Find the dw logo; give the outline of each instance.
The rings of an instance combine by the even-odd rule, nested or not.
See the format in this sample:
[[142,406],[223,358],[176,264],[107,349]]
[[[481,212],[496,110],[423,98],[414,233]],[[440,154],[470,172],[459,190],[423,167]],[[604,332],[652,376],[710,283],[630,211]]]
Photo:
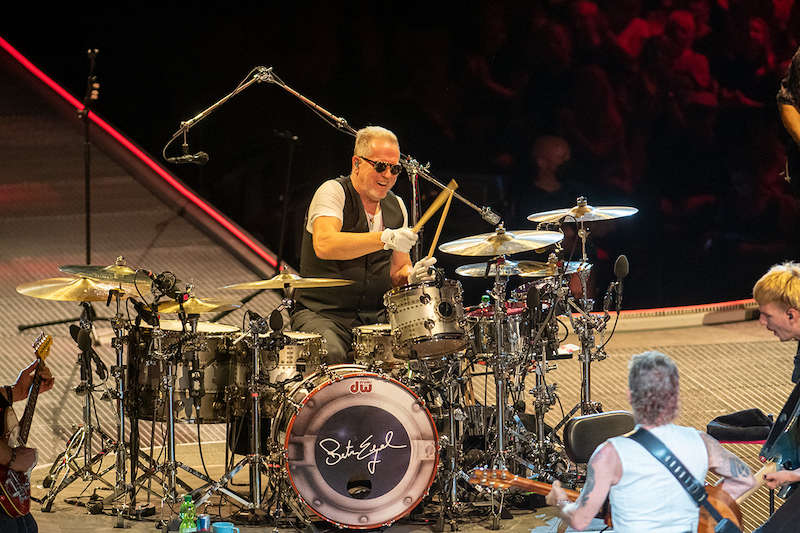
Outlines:
[[355,380],[349,389],[352,394],[367,393],[371,392],[372,388],[372,383],[369,381],[361,381]]

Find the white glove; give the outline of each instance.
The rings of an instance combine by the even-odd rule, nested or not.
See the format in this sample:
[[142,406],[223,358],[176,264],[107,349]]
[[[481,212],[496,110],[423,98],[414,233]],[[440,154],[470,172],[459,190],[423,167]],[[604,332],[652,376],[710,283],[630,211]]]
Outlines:
[[426,281],[431,281],[435,279],[435,273],[432,267],[437,261],[435,257],[425,257],[414,264],[411,272],[408,277],[409,284],[414,284]]
[[381,240],[384,244],[383,250],[395,250],[404,253],[408,253],[413,245],[418,241],[418,235],[410,229],[406,227],[400,227],[402,228],[395,229],[385,228],[381,234]]

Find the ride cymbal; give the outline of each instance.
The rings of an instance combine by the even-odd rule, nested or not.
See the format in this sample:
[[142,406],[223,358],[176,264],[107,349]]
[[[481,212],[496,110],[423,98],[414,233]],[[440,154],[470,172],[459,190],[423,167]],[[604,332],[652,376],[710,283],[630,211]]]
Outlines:
[[23,284],[16,287],[17,292],[24,295],[46,300],[84,302],[101,301],[106,301],[110,290],[118,290],[123,298],[139,296],[134,286],[120,288],[120,285],[81,277],[58,277],[44,279]]
[[250,282],[245,282],[224,286],[223,289],[251,290],[270,289],[299,288],[311,288],[334,287],[350,285],[356,282],[351,280],[328,278],[304,278],[298,275],[292,274],[285,270],[272,278]]
[[638,212],[638,208],[618,206],[594,207],[588,204],[585,197],[578,197],[576,206],[565,209],[559,209],[532,214],[527,217],[528,220],[534,222],[559,222],[566,217],[573,218],[580,222],[588,222],[615,219],[630,216]]
[[477,235],[445,243],[439,246],[439,250],[446,253],[465,256],[498,256],[540,249],[557,243],[562,240],[564,236],[561,232],[532,230],[506,231],[501,226],[496,232]]
[[[233,310],[241,307],[241,304],[216,298],[205,298],[203,299],[192,297],[183,303],[183,309],[186,314],[198,314],[210,312],[221,312]],[[176,313],[180,312],[180,303],[173,301],[159,303],[158,309],[159,313]]]

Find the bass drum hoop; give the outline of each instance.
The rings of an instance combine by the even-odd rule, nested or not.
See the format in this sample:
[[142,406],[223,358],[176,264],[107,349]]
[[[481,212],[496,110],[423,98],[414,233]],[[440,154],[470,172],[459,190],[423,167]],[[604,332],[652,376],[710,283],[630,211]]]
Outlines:
[[[308,383],[316,378],[325,378],[305,395],[299,406],[290,417],[285,429],[286,433],[282,443],[286,474],[296,499],[290,504],[307,523],[314,519],[308,512],[340,528],[361,529],[372,529],[391,525],[397,520],[409,514],[425,497],[436,476],[439,458],[438,449],[439,436],[432,416],[422,400],[415,392],[399,381],[384,375],[367,371],[365,366],[353,364],[332,365],[325,370],[319,371],[293,387],[286,396],[291,399]],[[421,474],[426,462],[421,460],[414,472],[412,461],[401,482],[387,493],[370,500],[351,499],[357,502],[370,502],[369,509],[344,509],[360,516],[358,521],[347,522],[335,519],[316,509],[307,499],[298,488],[290,468],[289,455],[290,438],[297,418],[311,399],[325,389],[344,380],[359,377],[382,381],[399,387],[411,396],[430,426],[432,436],[433,458],[429,476],[415,499],[405,498],[402,512],[390,514],[378,520],[370,520],[368,515],[374,515],[387,506],[397,502],[399,490],[415,489],[413,481]],[[292,409],[290,402],[284,402],[278,410],[272,430],[272,442],[279,442],[282,423],[287,419],[286,408]],[[411,460],[423,456],[426,450],[411,449]],[[327,483],[315,467],[315,480],[319,483]]]

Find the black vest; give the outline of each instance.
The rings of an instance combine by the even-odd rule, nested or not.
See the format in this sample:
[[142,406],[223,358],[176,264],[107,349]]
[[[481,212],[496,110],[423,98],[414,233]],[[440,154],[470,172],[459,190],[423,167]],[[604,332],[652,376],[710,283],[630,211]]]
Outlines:
[[[358,312],[376,312],[383,308],[383,294],[392,288],[390,276],[390,265],[392,250],[382,250],[349,260],[325,260],[318,258],[313,247],[312,235],[307,231],[308,211],[305,217],[301,252],[300,273],[302,277],[317,277],[347,279],[355,281],[352,285],[341,287],[313,289],[297,289],[296,295],[297,308],[306,308],[312,311],[329,313],[345,318],[354,318]],[[341,232],[369,233],[369,226],[360,196],[353,186],[349,176],[344,176],[337,179],[344,189],[345,197]],[[396,229],[403,225],[403,214],[397,198],[391,191],[380,203],[384,228]]]

